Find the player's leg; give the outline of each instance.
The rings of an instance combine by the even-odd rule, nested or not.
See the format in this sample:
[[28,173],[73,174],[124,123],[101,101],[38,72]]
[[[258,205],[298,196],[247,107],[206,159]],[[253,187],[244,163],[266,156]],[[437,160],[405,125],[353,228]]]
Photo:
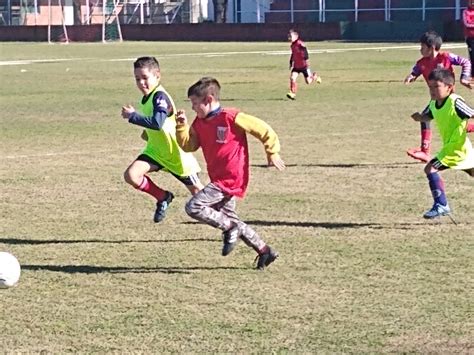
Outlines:
[[[466,39],[466,44],[467,44],[470,61],[474,66],[474,37],[469,37],[467,38]],[[474,69],[471,73],[471,77],[474,78]]]
[[194,195],[204,188],[204,186],[201,182],[197,173],[191,175],[182,177],[177,175],[173,174],[172,175],[185,185],[185,186],[189,191],[192,195]]
[[290,74],[290,90],[287,94],[287,97],[292,100],[294,100],[296,96],[297,88],[297,83],[296,81],[298,76],[298,72],[294,69],[293,69]]
[[[278,258],[279,255],[277,251],[264,242],[257,232],[239,218],[236,212],[236,203],[235,198],[233,198],[226,202],[220,209],[238,228],[240,237],[245,243],[248,246],[254,249],[257,253],[257,269],[262,270]],[[227,246],[232,250],[235,244]]]
[[448,167],[444,165],[436,158],[434,158],[425,166],[424,171],[427,177],[434,202],[432,208],[422,216],[427,219],[431,219],[442,216],[447,215],[451,212],[446,196],[444,182],[442,178],[439,173],[440,171],[448,169]]
[[187,203],[185,207],[185,211],[190,217],[219,229],[223,231],[224,247],[222,253],[223,255],[227,255],[232,250],[225,247],[226,242],[234,244],[236,243],[239,236],[239,231],[235,223],[231,221],[227,215],[220,210],[220,206],[224,205],[233,197],[226,194],[214,184],[210,183],[194,195]]
[[310,84],[314,82],[318,83],[319,85],[322,81],[321,78],[318,76],[316,72],[312,72],[310,68],[307,68],[303,74],[304,75],[306,84]]
[[413,148],[408,150],[407,153],[412,158],[419,160],[423,162],[428,162],[430,159],[430,154],[432,134],[430,122],[420,122],[421,134],[421,144],[419,148]]
[[158,223],[164,218],[166,209],[174,197],[172,193],[162,189],[155,184],[147,174],[147,173],[161,170],[163,167],[152,159],[145,155],[141,155],[124,171],[124,180],[138,190],[142,191],[154,197],[157,201],[157,205],[154,217],[154,221]]
[[471,119],[469,122],[468,120],[467,128],[467,132],[469,133],[473,133],[474,131],[474,121],[473,123]]

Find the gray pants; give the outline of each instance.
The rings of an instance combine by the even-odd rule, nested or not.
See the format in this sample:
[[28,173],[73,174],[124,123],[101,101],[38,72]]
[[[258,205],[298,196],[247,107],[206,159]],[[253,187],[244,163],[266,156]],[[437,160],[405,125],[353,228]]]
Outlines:
[[186,213],[192,218],[210,225],[223,231],[230,229],[234,225],[239,226],[240,237],[246,244],[258,252],[264,248],[266,244],[254,230],[242,221],[239,218],[235,211],[236,204],[235,197],[226,194],[218,187],[214,184],[210,183],[190,199],[185,206]]

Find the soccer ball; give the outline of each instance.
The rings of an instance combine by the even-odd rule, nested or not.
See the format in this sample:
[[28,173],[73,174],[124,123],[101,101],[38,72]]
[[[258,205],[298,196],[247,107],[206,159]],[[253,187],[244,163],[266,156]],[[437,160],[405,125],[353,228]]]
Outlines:
[[20,277],[21,269],[19,262],[15,256],[7,252],[0,252],[0,288],[8,288],[14,286],[18,281]]

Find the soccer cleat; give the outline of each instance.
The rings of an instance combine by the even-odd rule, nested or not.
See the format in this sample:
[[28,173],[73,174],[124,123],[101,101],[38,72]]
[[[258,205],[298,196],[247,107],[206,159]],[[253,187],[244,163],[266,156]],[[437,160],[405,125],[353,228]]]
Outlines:
[[407,150],[407,155],[417,160],[419,160],[426,163],[427,162],[429,162],[431,158],[429,152],[423,150],[419,148],[413,148]]
[[174,198],[174,196],[171,192],[167,191],[166,194],[165,199],[162,201],[157,202],[156,206],[156,210],[154,216],[154,222],[157,223],[161,222],[165,217],[166,213],[166,211]]
[[261,270],[263,270],[262,271],[278,258],[279,256],[278,252],[274,250],[269,246],[267,246],[267,251],[261,254],[257,255],[256,259],[257,263],[256,269]]
[[296,94],[292,92],[289,92],[286,94],[287,98],[288,98],[292,100],[295,100],[296,96]]
[[434,203],[433,207],[422,216],[426,219],[432,219],[437,218],[443,216],[449,215],[451,212],[449,205],[445,206],[439,203]]
[[226,256],[231,253],[237,243],[240,233],[239,226],[235,225],[232,227],[227,231],[223,232],[222,236],[223,242],[222,256]]

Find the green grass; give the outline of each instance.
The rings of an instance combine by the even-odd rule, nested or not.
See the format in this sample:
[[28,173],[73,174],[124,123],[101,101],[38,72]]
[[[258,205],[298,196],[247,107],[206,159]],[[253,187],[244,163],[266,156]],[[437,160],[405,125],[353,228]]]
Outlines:
[[[429,223],[420,217],[432,202],[422,165],[408,159],[404,150],[419,143],[419,126],[410,120],[410,114],[425,107],[429,94],[422,80],[408,87],[401,84],[419,55],[418,48],[339,52],[311,54],[312,67],[323,76],[322,86],[306,86],[300,77],[297,102],[286,101],[288,54],[252,53],[224,54],[228,52],[288,51],[288,43],[136,43],[52,45],[17,43],[1,43],[1,61],[65,58],[69,61],[0,66],[2,113],[0,117],[1,202],[0,250],[16,254],[24,269],[18,287],[0,291],[0,348],[9,353],[201,352],[268,353],[468,353],[474,350],[474,282],[473,179],[458,171],[442,172],[458,226],[445,219]],[[220,231],[191,221],[182,208],[189,197],[183,186],[164,172],[152,175],[154,180],[177,195],[163,224],[152,224],[153,200],[123,183],[122,172],[141,150],[140,130],[120,118],[121,105],[139,101],[132,73],[132,59],[144,55],[155,55],[161,60],[163,83],[180,107],[192,114],[185,94],[188,87],[203,75],[217,76],[223,87],[223,105],[237,107],[268,122],[279,134],[287,170],[282,173],[261,166],[266,161],[262,146],[250,136],[252,175],[247,198],[238,202],[238,213],[282,254],[264,273],[252,270],[253,252],[242,243],[228,258],[220,257]],[[310,49],[352,49],[393,44],[336,43],[308,43]],[[457,91],[473,104],[472,94],[461,86]],[[466,56],[463,46],[452,50]],[[200,53],[224,53],[219,56]]]

